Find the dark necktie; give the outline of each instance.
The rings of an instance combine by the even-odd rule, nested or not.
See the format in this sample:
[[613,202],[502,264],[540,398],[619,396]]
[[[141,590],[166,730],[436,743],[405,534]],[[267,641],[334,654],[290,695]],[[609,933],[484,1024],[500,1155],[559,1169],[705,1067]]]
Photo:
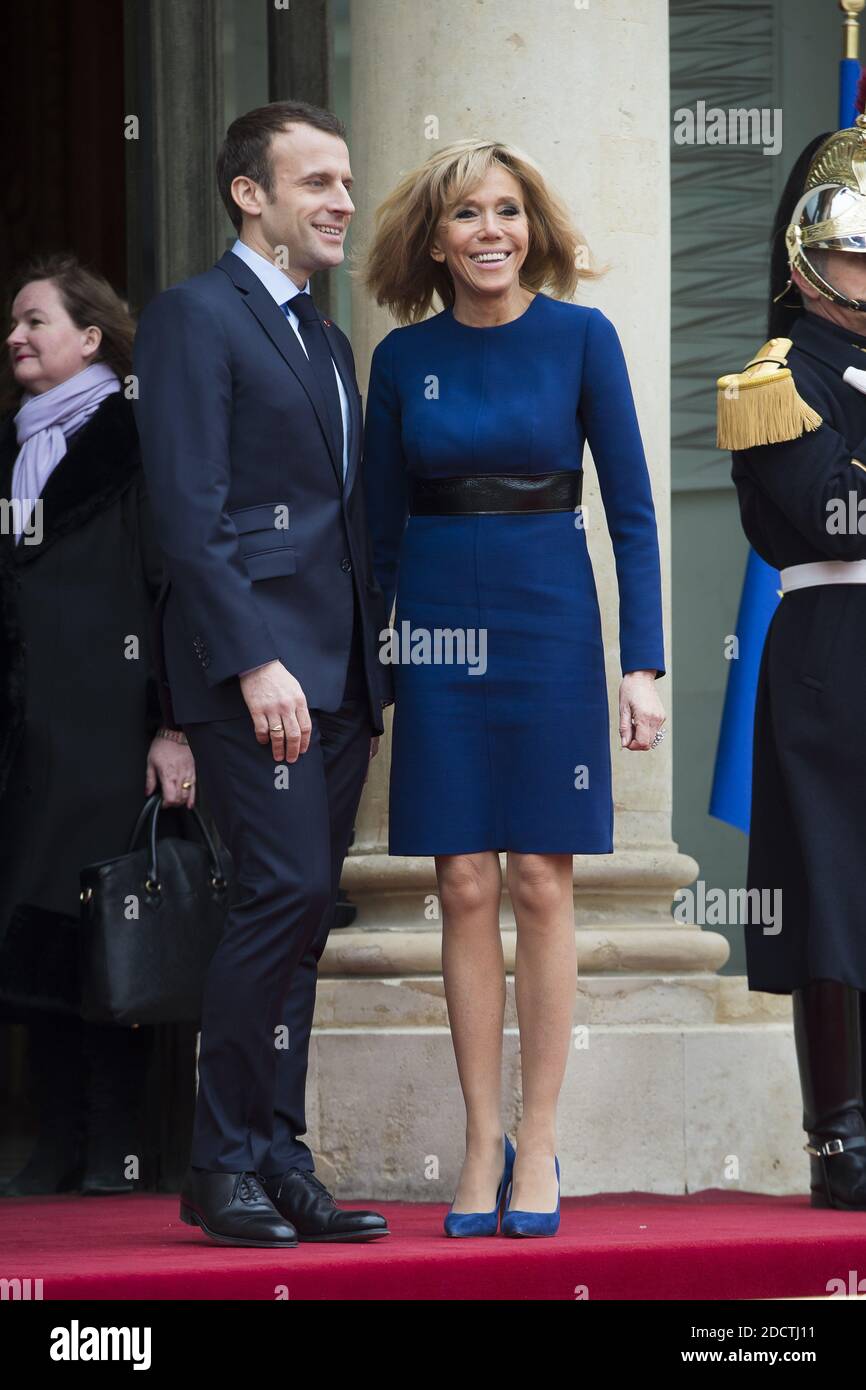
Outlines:
[[311,296],[305,292],[300,292],[290,299],[284,307],[296,314],[299,320],[300,334],[325,402],[337,459],[342,471],[343,445],[342,414],[334,364],[323,325]]

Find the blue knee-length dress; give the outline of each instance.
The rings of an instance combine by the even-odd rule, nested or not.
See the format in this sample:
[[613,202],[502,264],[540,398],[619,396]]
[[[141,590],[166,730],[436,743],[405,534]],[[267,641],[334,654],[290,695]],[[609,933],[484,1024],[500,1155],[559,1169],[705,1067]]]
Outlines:
[[395,694],[389,812],[390,855],[470,853],[485,850],[585,854],[613,852],[611,734],[599,607],[586,541],[586,512],[408,516],[409,475],[432,477],[495,473],[534,474],[581,469],[585,441],[592,452],[615,556],[620,602],[621,670],[664,670],[659,554],[652,494],[625,361],[615,328],[601,312],[538,293],[521,316],[506,324],[482,328],[463,325],[449,308],[423,322],[391,331],[374,351],[367,402],[363,474],[374,566],[389,612],[396,593],[395,630],[379,651],[393,663]]

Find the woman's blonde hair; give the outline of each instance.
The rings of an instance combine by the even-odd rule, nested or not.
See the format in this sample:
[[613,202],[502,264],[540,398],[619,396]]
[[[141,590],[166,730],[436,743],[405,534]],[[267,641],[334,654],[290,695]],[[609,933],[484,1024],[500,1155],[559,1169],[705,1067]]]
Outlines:
[[424,319],[437,294],[445,308],[454,304],[454,285],[447,266],[433,259],[429,250],[441,220],[484,178],[491,167],[498,164],[512,174],[521,186],[529,228],[529,246],[520,274],[521,284],[537,292],[547,285],[558,298],[571,299],[580,278],[593,279],[604,271],[593,267],[587,244],[573,223],[564,201],[546,182],[540,169],[525,152],[502,142],[467,139],[447,145],[402,178],[377,210],[375,233],[362,268],[356,272],[379,305],[385,305],[401,325]]

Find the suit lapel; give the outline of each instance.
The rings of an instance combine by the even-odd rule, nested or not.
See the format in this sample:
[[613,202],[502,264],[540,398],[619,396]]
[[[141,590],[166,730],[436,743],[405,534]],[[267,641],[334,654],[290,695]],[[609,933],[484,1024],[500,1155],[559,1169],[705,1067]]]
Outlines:
[[317,416],[339,486],[343,487],[342,460],[335,453],[328,421],[327,408],[316,377],[288,319],[253,271],[234,253],[226,251],[216,266],[226,273],[241,293],[246,307],[253,315],[296,376],[306,392]]

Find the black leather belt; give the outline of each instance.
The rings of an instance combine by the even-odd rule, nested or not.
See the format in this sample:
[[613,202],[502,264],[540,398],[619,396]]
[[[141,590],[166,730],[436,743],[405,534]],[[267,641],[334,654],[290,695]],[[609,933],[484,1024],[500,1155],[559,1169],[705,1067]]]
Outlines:
[[573,511],[581,502],[583,469],[532,475],[522,474],[489,474],[431,478],[421,478],[409,475],[409,515],[450,515],[454,514]]

